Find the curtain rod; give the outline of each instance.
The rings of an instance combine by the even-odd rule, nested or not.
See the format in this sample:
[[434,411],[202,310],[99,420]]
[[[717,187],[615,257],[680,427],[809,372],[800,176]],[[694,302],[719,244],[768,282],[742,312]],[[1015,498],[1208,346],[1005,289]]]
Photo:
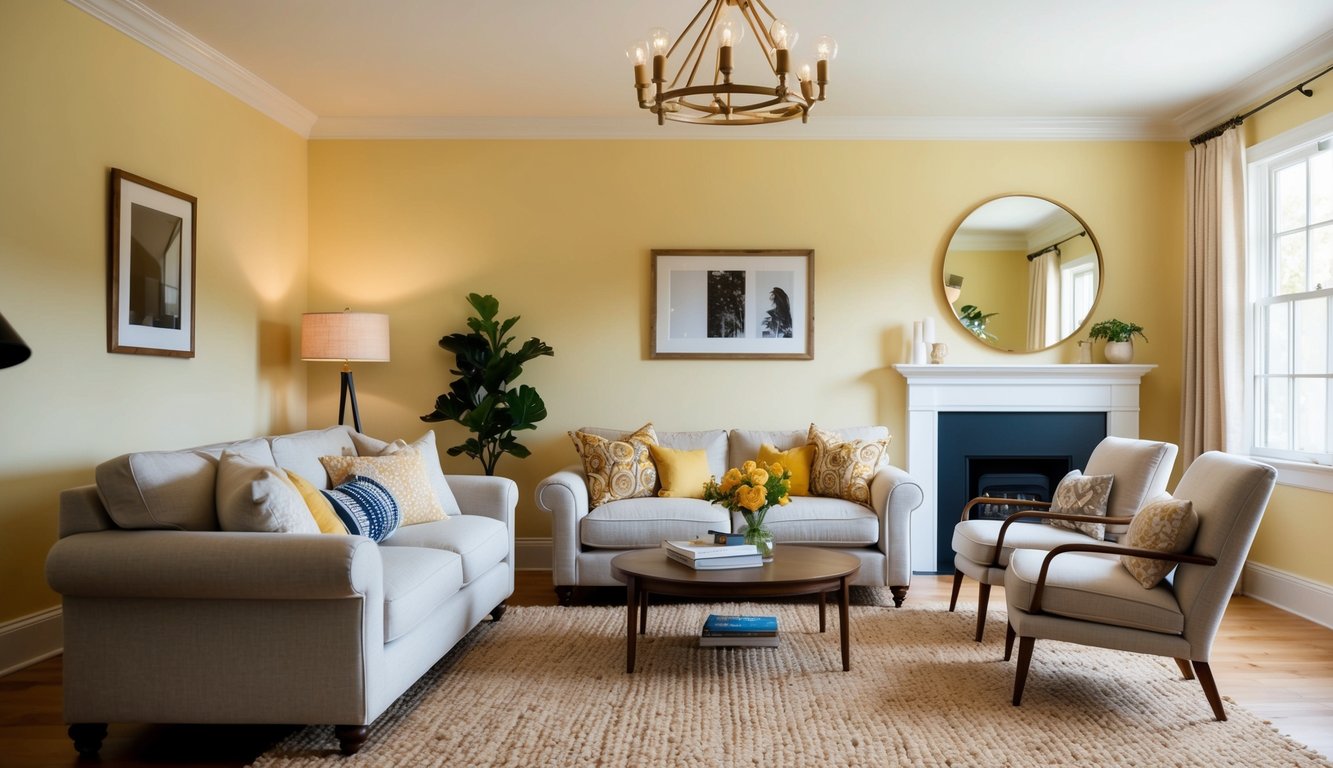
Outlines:
[[1053,251],[1058,251],[1058,246],[1075,238],[1088,235],[1085,230],[1055,243],[1036,252],[1028,254],[1025,259],[1031,261],[1046,253]]
[[1240,126],[1244,120],[1264,109],[1287,96],[1298,92],[1307,97],[1312,97],[1315,93],[1305,87],[1310,83],[1333,70],[1333,66],[1329,66],[1306,80],[1279,94],[1244,114],[1238,115],[1196,136],[1190,140],[1190,145],[1197,145],[1218,137],[1228,129]]

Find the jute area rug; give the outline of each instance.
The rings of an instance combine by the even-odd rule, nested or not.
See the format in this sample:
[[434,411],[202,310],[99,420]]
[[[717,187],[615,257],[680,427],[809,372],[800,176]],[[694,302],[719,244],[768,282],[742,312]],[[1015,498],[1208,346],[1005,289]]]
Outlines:
[[[1182,680],[1172,660],[1038,641],[1022,707],[1010,705],[1015,664],[1002,661],[1003,624],[996,618],[981,645],[972,641],[975,612],[948,613],[942,605],[911,605],[903,608],[853,605],[851,672],[841,671],[836,608],[830,607],[828,632],[818,634],[817,607],[812,604],[673,604],[650,609],[648,633],[639,640],[637,673],[625,674],[625,608],[515,607],[498,623],[481,625],[376,722],[360,754],[340,757],[331,727],[308,727],[294,733],[253,764],[261,768],[312,766],[928,766],[1329,766],[1324,758],[1283,737],[1228,699],[1228,722],[1215,722],[1197,681]],[[697,647],[698,630],[708,613],[777,613],[782,637],[778,648],[713,649]]]

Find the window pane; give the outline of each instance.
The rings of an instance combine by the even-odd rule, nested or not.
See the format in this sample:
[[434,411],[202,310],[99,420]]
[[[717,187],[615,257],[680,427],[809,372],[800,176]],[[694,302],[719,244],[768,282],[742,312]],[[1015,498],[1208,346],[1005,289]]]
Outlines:
[[1310,230],[1309,290],[1315,290],[1333,288],[1333,224]]
[[1328,373],[1327,357],[1328,311],[1328,300],[1323,297],[1295,302],[1295,349],[1294,372],[1298,374],[1317,374]]
[[1306,288],[1305,250],[1306,234],[1303,230],[1277,238],[1277,277],[1273,295],[1280,295],[1304,292]]
[[1275,211],[1277,231],[1285,231],[1306,225],[1306,167],[1303,162],[1281,170],[1276,173],[1276,206]]
[[1311,224],[1333,220],[1333,151],[1324,150],[1309,160],[1310,188],[1311,203],[1310,208]]
[[1297,379],[1295,383],[1295,450],[1318,453],[1328,453],[1327,428],[1327,395],[1328,379]]
[[1267,398],[1265,413],[1266,420],[1265,439],[1265,446],[1274,449],[1290,449],[1289,397],[1288,390],[1290,379],[1269,379],[1266,386]]
[[1290,346],[1289,315],[1290,304],[1283,303],[1269,306],[1267,316],[1267,331],[1262,340],[1266,345],[1267,370],[1262,372],[1272,374],[1290,374],[1289,350]]

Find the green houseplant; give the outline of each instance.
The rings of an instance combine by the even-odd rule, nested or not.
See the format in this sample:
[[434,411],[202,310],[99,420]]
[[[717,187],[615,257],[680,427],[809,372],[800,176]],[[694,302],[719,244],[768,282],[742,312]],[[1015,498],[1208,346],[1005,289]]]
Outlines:
[[1141,325],[1121,321],[1114,319],[1094,323],[1089,332],[1090,340],[1103,339],[1107,341],[1104,353],[1108,362],[1121,364],[1131,362],[1133,358],[1133,336],[1137,335],[1147,343],[1147,337],[1142,333],[1143,329]]
[[988,319],[999,313],[983,313],[978,307],[972,304],[968,304],[959,308],[958,316],[963,326],[980,339],[991,342],[996,341],[996,337],[987,330]]
[[425,422],[456,421],[474,433],[465,442],[448,449],[449,456],[466,455],[480,461],[486,475],[492,475],[500,458],[506,453],[522,459],[531,453],[514,435],[516,431],[535,429],[535,424],[547,417],[546,406],[536,390],[528,385],[512,386],[523,370],[524,364],[540,356],[554,356],[553,348],[533,336],[516,350],[510,348],[516,337],[507,335],[520,318],[516,316],[498,322],[499,302],[493,296],[471,293],[466,298],[477,314],[466,321],[471,333],[453,333],[440,339],[439,346],[455,355],[456,367],[449,372],[459,378],[450,383],[450,391],[439,395],[432,413],[420,417]]

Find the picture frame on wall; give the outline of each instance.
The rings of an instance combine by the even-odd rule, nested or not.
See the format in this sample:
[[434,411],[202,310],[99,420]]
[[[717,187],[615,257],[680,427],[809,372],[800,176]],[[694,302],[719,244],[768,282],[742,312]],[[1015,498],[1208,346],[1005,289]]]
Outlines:
[[653,250],[649,353],[651,359],[778,359],[809,360],[814,358],[813,249],[734,250]]
[[113,167],[111,175],[108,289],[108,352],[190,358],[195,356],[195,267],[196,197]]

